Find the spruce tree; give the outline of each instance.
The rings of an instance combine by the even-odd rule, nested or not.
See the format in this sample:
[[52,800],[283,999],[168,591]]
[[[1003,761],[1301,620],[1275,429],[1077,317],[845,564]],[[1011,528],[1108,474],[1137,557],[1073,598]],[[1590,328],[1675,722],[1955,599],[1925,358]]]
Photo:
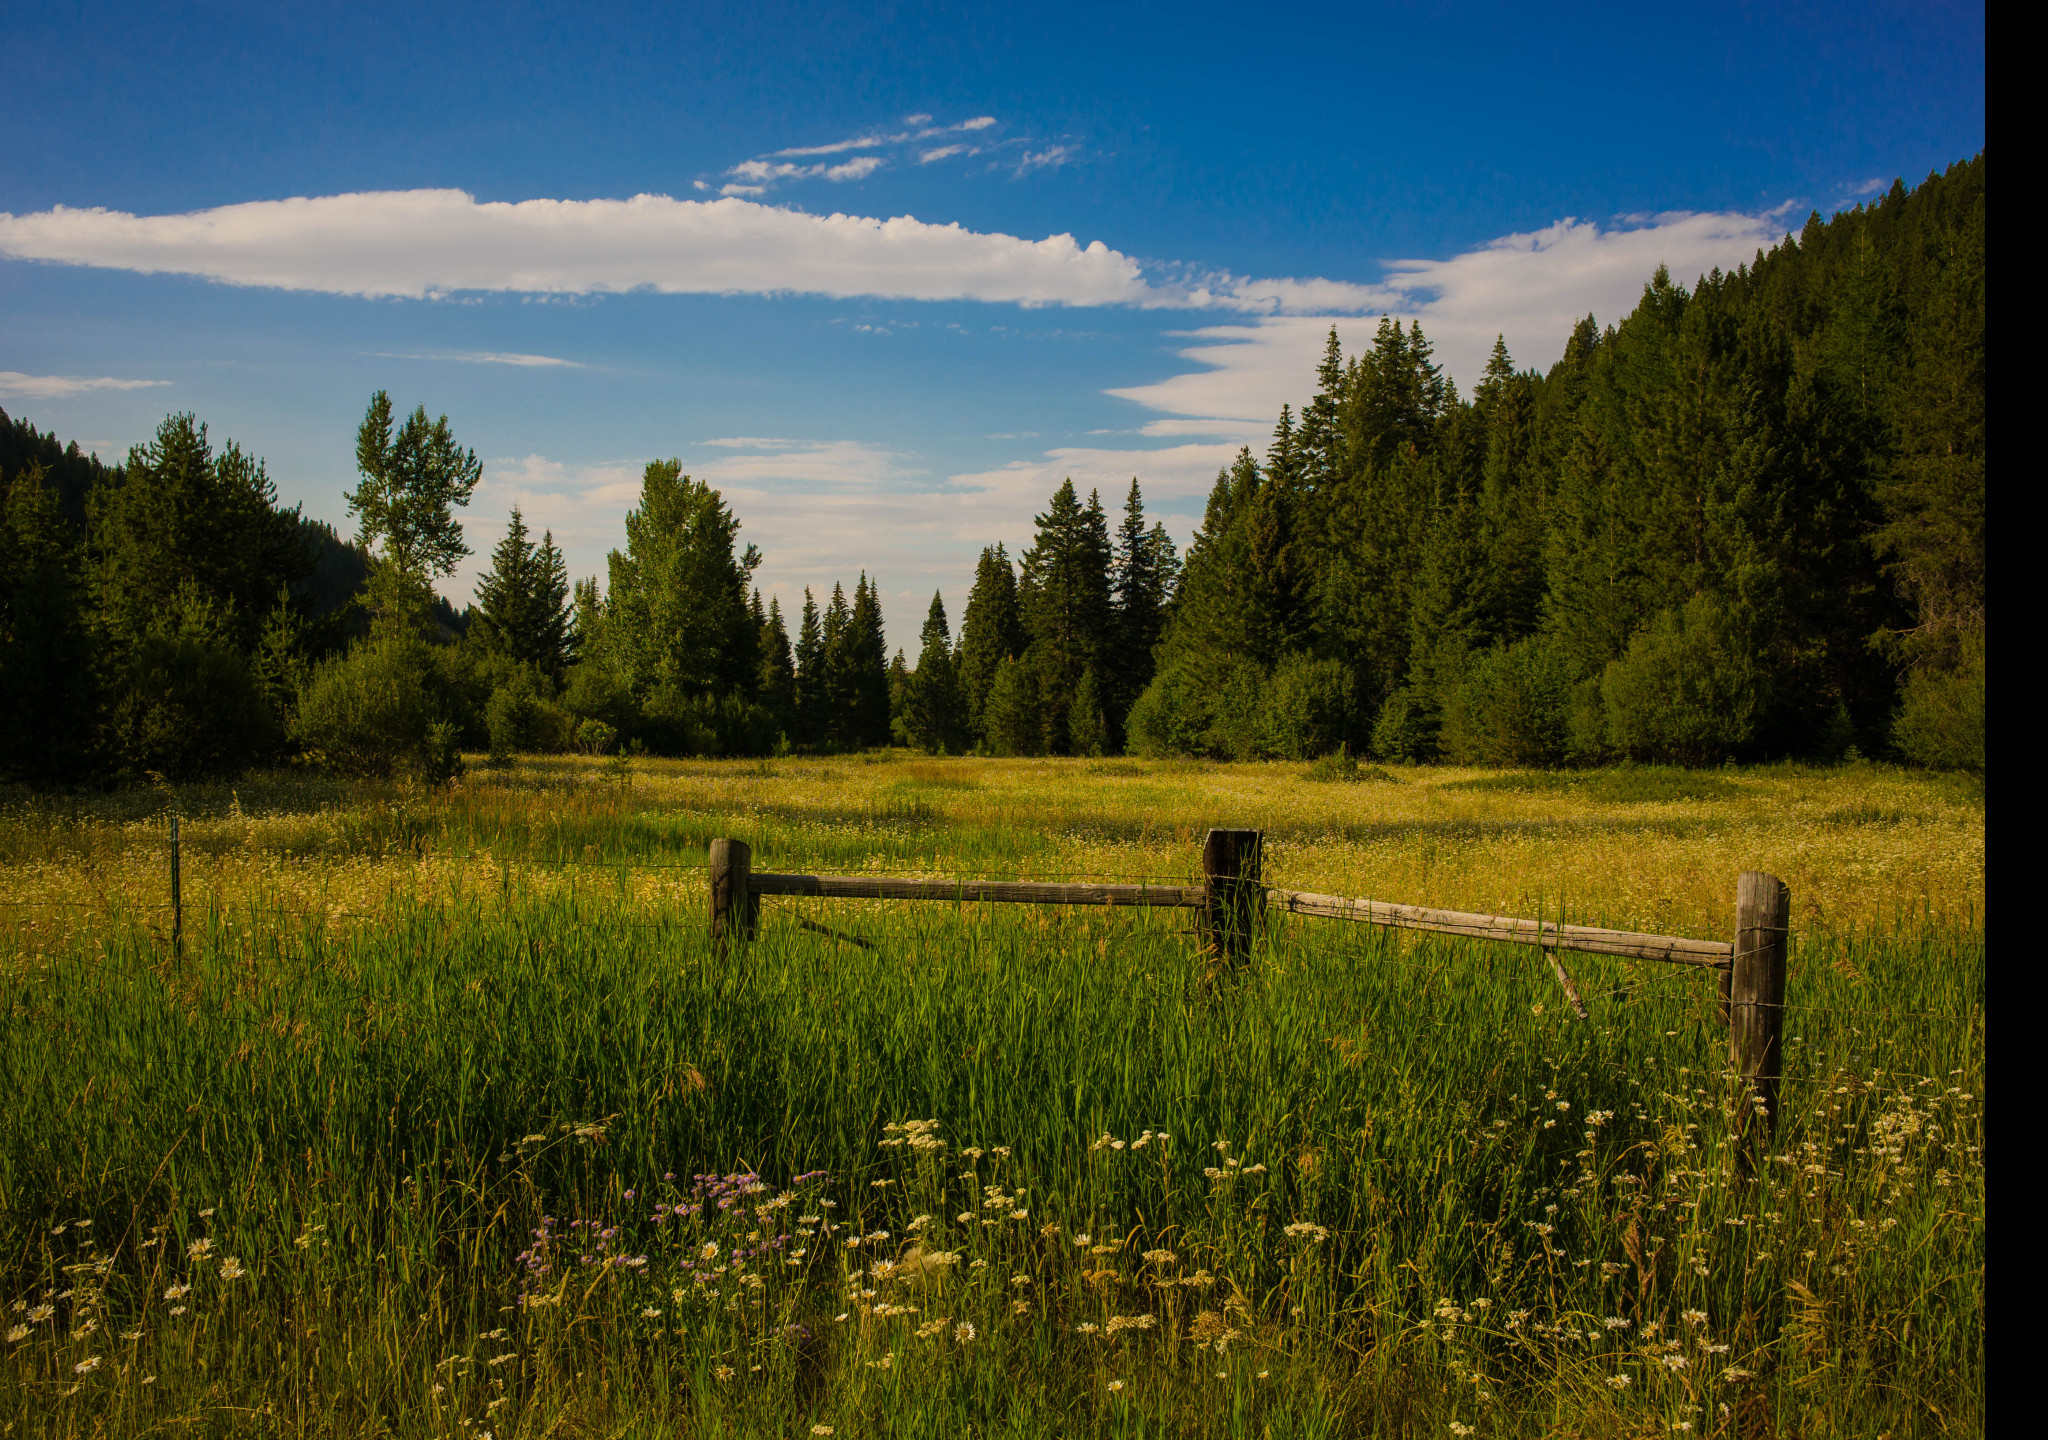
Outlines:
[[519,509],[514,507],[504,539],[494,548],[491,567],[478,581],[470,636],[475,643],[520,665],[531,666],[559,684],[572,658],[573,615],[566,566],[548,531],[539,545],[531,543]]
[[1111,599],[1111,548],[1106,517],[1096,493],[1082,506],[1070,479],[1055,493],[1047,512],[1036,517],[1036,540],[1024,557],[1019,602],[1032,662],[1036,668],[1046,752],[1068,753],[1068,709],[1083,672],[1094,665],[1111,663],[1115,652],[1114,614]]
[[899,648],[887,667],[889,743],[910,746],[916,743],[909,728],[910,693],[912,677],[903,651]]
[[88,500],[91,564],[100,623],[117,648],[135,642],[174,608],[182,591],[219,612],[231,643],[245,652],[252,650],[281,589],[310,573],[312,560],[299,538],[295,514],[277,510],[275,490],[262,463],[231,442],[215,453],[206,426],[189,413],[166,417],[150,443],[132,448],[118,484],[93,491]]
[[969,737],[976,744],[987,743],[985,709],[1001,661],[1021,654],[1024,647],[1016,574],[1002,544],[983,549],[964,613],[957,659],[960,685]]
[[797,680],[797,741],[808,746],[824,746],[829,740],[831,696],[825,639],[820,610],[808,586],[794,655]]
[[1029,756],[1042,753],[1044,726],[1040,708],[1037,671],[1027,660],[1006,655],[999,663],[984,705],[984,745],[990,753],[1000,756]]
[[759,649],[760,657],[755,688],[758,702],[768,710],[782,735],[794,738],[797,730],[797,689],[794,659],[778,599],[770,598],[760,630]]
[[858,747],[887,745],[891,738],[891,692],[879,588],[861,573],[848,619],[845,643],[851,667],[851,742]]
[[1146,526],[1139,483],[1133,478],[1115,544],[1113,582],[1114,648],[1103,690],[1112,748],[1121,749],[1124,717],[1154,676],[1154,652],[1162,637],[1178,565],[1173,542],[1161,525]]
[[1110,737],[1094,666],[1085,667],[1069,708],[1069,740],[1071,753],[1078,756],[1097,757],[1109,753]]
[[822,722],[822,743],[835,748],[855,744],[856,662],[849,639],[851,610],[841,583],[835,582],[832,596],[823,613],[820,713]]
[[960,753],[965,743],[965,709],[942,596],[935,592],[921,635],[922,645],[916,670],[909,676],[906,694],[905,729],[911,742],[931,753]]

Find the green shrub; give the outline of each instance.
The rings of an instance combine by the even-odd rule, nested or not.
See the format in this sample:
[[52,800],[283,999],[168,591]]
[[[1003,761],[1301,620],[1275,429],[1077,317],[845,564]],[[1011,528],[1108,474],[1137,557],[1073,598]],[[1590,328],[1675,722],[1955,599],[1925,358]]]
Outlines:
[[1457,764],[1514,767],[1542,767],[1562,763],[1570,752],[1571,708],[1575,677],[1561,648],[1545,637],[1531,637],[1475,656],[1445,700],[1438,740],[1443,757]]
[[238,771],[275,751],[282,729],[249,663],[230,638],[224,614],[188,589],[118,666],[108,721],[114,748],[130,769],[176,777]]
[[637,737],[651,754],[667,756],[764,756],[773,753],[779,731],[774,716],[767,708],[734,695],[684,695],[670,689],[660,689],[648,698],[637,725]]
[[1609,743],[1630,759],[1694,766],[1712,765],[1737,753],[1753,735],[1763,706],[1765,675],[1739,624],[1710,596],[1696,596],[1680,610],[1665,611],[1633,638],[1624,657],[1609,664],[1601,682]]
[[1405,762],[1429,760],[1436,757],[1436,717],[1424,697],[1411,687],[1397,692],[1384,703],[1373,727],[1371,749],[1382,760]]
[[1226,672],[1211,712],[1211,722],[1200,752],[1219,758],[1237,760],[1253,759],[1264,753],[1264,706],[1266,675],[1259,665],[1251,662],[1238,662]]
[[1134,753],[1151,758],[1190,757],[1205,752],[1210,713],[1206,695],[1182,666],[1169,666],[1161,670],[1135,702],[1126,719],[1127,748]]
[[1906,762],[1935,769],[1985,774],[1985,647],[1981,634],[1965,652],[1961,665],[1950,671],[1915,671],[1909,676],[1892,730],[1892,741]]
[[316,668],[302,693],[292,737],[327,766],[348,773],[378,776],[409,770],[427,777],[447,769],[445,737],[436,737],[435,726],[447,726],[457,742],[457,707],[435,647],[417,636],[389,634],[363,641],[344,654]]
[[597,720],[608,726],[616,733],[631,733],[638,713],[633,697],[609,666],[599,661],[587,661],[571,668],[561,699],[562,707],[578,721]]
[[1318,660],[1303,652],[1284,658],[1265,685],[1260,718],[1262,749],[1267,755],[1300,761],[1338,749],[1349,741],[1356,718],[1356,684],[1350,669],[1336,660]]

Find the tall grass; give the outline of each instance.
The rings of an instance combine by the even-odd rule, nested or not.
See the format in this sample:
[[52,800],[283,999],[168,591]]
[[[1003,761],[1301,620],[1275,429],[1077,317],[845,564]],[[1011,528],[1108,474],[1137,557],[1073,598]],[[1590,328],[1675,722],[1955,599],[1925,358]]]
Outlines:
[[[1983,957],[1981,925],[1959,918],[1806,916],[1795,941],[1785,1102],[1758,1178],[1733,1166],[1711,976],[1580,955],[1570,962],[1594,1019],[1578,1023],[1530,951],[1278,919],[1243,976],[1211,989],[1180,914],[768,901],[760,940],[722,956],[708,947],[698,878],[651,892],[511,866],[446,870],[427,888],[403,884],[484,807],[475,795],[421,804],[429,834],[377,901],[338,921],[256,886],[193,911],[184,955],[118,903],[52,944],[15,948],[0,1012],[0,1303],[13,1306],[0,1374],[0,1423],[31,1435],[129,1434],[175,1426],[208,1434],[1245,1435],[1655,1433],[1946,1434],[1983,1428]],[[944,870],[1100,864],[1101,852],[1054,830],[1019,837],[876,807],[900,776],[855,791],[858,821],[823,825],[753,808],[706,814],[790,865],[867,839],[853,869],[908,835]],[[561,822],[604,820],[595,784],[560,795]],[[867,951],[795,927],[800,914],[872,941]],[[622,807],[620,827],[696,824]]]

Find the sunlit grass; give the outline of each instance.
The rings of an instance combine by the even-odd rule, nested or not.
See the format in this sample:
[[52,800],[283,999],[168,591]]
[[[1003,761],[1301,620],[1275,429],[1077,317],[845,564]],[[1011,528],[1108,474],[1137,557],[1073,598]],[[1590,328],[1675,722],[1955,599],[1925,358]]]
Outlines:
[[[1531,777],[1414,769],[1355,785],[1294,783],[1301,767],[896,760],[721,763],[529,761],[437,795],[278,777],[235,787],[16,805],[0,823],[0,971],[6,978],[0,1204],[10,1339],[0,1365],[0,1420],[21,1434],[339,1434],[1208,1435],[1749,1433],[1766,1413],[1784,1434],[1981,1432],[1983,1424],[1983,831],[1981,798],[1883,768]],[[1187,878],[1209,825],[1264,827],[1274,884],[1725,936],[1738,869],[1775,869],[1797,900],[1785,1105],[1759,1182],[1731,1167],[1711,975],[1590,956],[1570,957],[1594,1020],[1575,1021],[1530,953],[1301,919],[1276,924],[1242,980],[1210,990],[1181,913],[767,901],[759,942],[722,956],[704,940],[704,840],[747,837],[762,868]],[[187,946],[171,951],[163,903],[167,805],[183,815]],[[868,951],[796,928],[801,914],[872,941]]]

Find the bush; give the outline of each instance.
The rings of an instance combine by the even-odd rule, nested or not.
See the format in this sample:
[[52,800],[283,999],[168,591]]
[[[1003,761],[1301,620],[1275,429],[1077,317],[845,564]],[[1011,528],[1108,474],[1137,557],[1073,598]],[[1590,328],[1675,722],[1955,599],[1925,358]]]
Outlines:
[[1385,702],[1375,722],[1372,733],[1372,750],[1382,760],[1409,762],[1433,759],[1436,754],[1436,723],[1434,715],[1422,696],[1411,687],[1398,692]]
[[1127,748],[1134,753],[1151,758],[1184,757],[1204,753],[1211,711],[1203,692],[1179,665],[1162,669],[1136,700],[1126,718]]
[[597,720],[610,727],[616,733],[631,733],[638,713],[631,694],[608,666],[598,661],[587,661],[571,668],[561,699],[562,707],[578,721]]
[[639,719],[636,736],[652,754],[668,756],[765,756],[773,753],[779,730],[772,711],[734,695],[686,695],[664,688],[650,696]]
[[1262,748],[1266,754],[1300,761],[1335,750],[1348,742],[1355,722],[1356,685],[1349,668],[1335,660],[1318,660],[1304,653],[1293,655],[1282,661],[1266,684],[1261,709]]
[[1909,676],[1892,730],[1893,743],[1907,762],[1936,769],[1985,774],[1985,646],[1980,634],[1965,652],[1961,664],[1952,671],[1917,671]]
[[1211,721],[1201,753],[1232,760],[1250,760],[1260,755],[1264,748],[1263,705],[1266,687],[1266,675],[1259,665],[1249,662],[1239,662],[1226,673],[1211,713]]
[[564,709],[546,697],[547,681],[531,671],[521,669],[494,690],[483,712],[490,754],[494,762],[501,762],[516,753],[559,753],[570,748],[577,723]]
[[1696,596],[1680,610],[1665,611],[1632,639],[1625,657],[1609,663],[1601,682],[1609,742],[1630,759],[1694,766],[1714,765],[1738,752],[1753,735],[1763,706],[1764,674],[1738,623],[1710,596]]
[[1457,764],[1510,767],[1541,767],[1559,764],[1569,756],[1574,675],[1561,649],[1545,637],[1531,637],[1475,656],[1446,698],[1437,742],[1444,757]]
[[[414,635],[386,635],[361,642],[344,655],[317,667],[302,694],[292,736],[322,763],[348,773],[381,776],[408,769],[428,778],[449,769],[446,751],[459,740],[457,709],[435,647]],[[436,735],[435,726],[448,726],[448,735]]]
[[229,637],[222,616],[206,602],[187,591],[164,618],[147,633],[118,669],[108,724],[115,749],[131,769],[177,777],[237,771],[274,752],[282,735],[280,726],[249,663]]

